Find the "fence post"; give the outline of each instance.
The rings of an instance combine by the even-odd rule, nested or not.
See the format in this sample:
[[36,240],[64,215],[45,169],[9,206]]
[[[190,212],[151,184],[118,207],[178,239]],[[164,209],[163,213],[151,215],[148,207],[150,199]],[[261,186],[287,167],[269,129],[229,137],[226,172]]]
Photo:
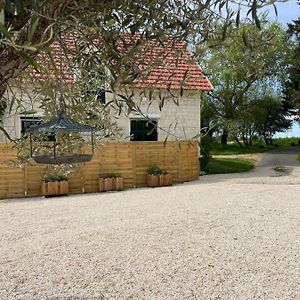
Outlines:
[[85,170],[86,166],[84,165],[86,165],[84,162],[83,164],[79,164],[80,174],[81,191],[83,193],[85,193]]
[[176,144],[177,154],[178,168],[178,172],[179,182],[183,183],[182,172],[182,159],[181,154],[180,141],[177,141]]
[[136,188],[136,171],[137,173],[136,166],[136,143],[134,142],[130,142],[132,155],[131,154],[132,160],[132,164],[133,180],[133,187]]
[[23,165],[23,169],[24,175],[23,174],[24,184],[24,196],[26,197],[28,193],[28,188],[27,177],[28,179],[27,173],[27,169],[26,164]]
[[197,169],[198,179],[199,179],[200,172],[201,172],[200,168],[200,164],[199,157],[201,152],[199,151],[201,151],[200,146],[197,141],[194,141],[194,145],[196,150],[195,151],[197,165]]

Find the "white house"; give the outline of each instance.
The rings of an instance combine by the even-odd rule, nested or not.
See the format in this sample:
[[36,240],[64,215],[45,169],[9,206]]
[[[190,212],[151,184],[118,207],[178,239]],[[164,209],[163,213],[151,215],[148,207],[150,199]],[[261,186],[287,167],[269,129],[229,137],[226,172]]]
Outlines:
[[[192,58],[184,42],[175,41],[171,39],[163,44],[156,41],[147,41],[147,50],[143,52],[137,61],[138,66],[140,70],[145,69],[152,61],[156,62],[151,70],[134,80],[133,84],[127,86],[123,89],[134,93],[133,100],[138,103],[142,113],[136,113],[132,112],[128,114],[125,110],[121,115],[116,114],[114,117],[122,131],[121,139],[130,139],[133,141],[163,141],[166,137],[170,140],[178,139],[189,139],[200,134],[200,103],[202,92],[207,91],[211,91],[213,88],[210,82],[202,73],[198,65]],[[21,114],[20,110],[6,113],[3,120],[4,127],[12,138],[20,138],[27,126],[40,121],[44,112],[36,107],[37,112],[33,115],[28,115]],[[53,43],[55,63],[59,63],[62,51],[59,45]],[[76,79],[66,67],[63,70],[67,83],[72,84]],[[100,101],[108,103],[114,96],[110,93],[102,93]],[[5,135],[0,132],[0,140],[6,140]],[[161,98],[165,98],[163,107],[160,108]],[[152,94],[151,101],[147,95],[148,89]],[[69,43],[72,44],[75,39],[71,39]],[[35,76],[42,76],[38,72]],[[24,96],[24,102],[26,102],[26,96]]]

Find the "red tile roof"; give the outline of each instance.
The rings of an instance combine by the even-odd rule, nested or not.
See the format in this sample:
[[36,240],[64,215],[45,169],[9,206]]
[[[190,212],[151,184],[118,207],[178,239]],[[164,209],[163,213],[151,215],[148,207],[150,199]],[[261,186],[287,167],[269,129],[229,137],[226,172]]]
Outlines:
[[[72,84],[75,80],[73,72],[71,70],[70,64],[68,64],[68,58],[72,59],[75,49],[76,51],[75,40],[75,36],[69,36],[64,38],[64,44],[68,47],[65,49],[61,46],[59,42],[55,42],[50,46],[51,50],[51,55],[44,52],[38,56],[37,60],[40,67],[40,71],[30,69],[29,72],[35,77],[46,81],[49,77],[53,79],[57,78],[57,80],[62,80],[66,83]],[[57,69],[57,72],[54,70]]]
[[[213,86],[202,72],[197,64],[192,58],[190,53],[187,48],[185,43],[172,39],[162,42],[152,39],[139,44],[138,40],[141,38],[137,36],[126,36],[118,47],[120,52],[125,52],[132,47],[137,47],[136,55],[132,60],[132,67],[138,75],[131,85],[133,88],[148,88],[178,90],[196,90],[209,91],[213,90]],[[63,49],[58,42],[54,42],[51,46],[52,50],[52,57],[58,71],[63,73],[63,78],[66,83],[73,83],[75,79],[69,67],[64,63],[66,54],[66,49]],[[75,38],[71,36],[65,39],[65,43],[67,47],[68,54],[72,54],[76,48],[75,43]],[[39,73],[35,71],[34,75],[42,79],[46,78],[42,71]],[[44,66],[51,59],[42,57]],[[51,71],[53,78],[56,72]]]
[[[148,40],[142,45],[142,49],[137,52],[136,62],[137,68],[145,72],[141,72],[141,76],[134,80],[133,86],[139,88],[144,88],[151,87],[159,89],[184,90],[198,90],[209,91],[213,90],[213,86],[206,77],[202,73],[200,68],[192,57],[184,42],[177,41],[173,39],[169,39],[166,41],[162,42],[155,40]],[[132,38],[127,37],[125,40],[125,46],[130,47],[132,44]]]

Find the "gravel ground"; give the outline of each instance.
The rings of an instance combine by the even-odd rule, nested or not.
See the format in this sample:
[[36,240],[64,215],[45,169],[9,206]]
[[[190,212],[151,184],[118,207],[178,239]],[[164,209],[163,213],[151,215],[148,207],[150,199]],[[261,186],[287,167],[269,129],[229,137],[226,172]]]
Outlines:
[[258,167],[256,171],[238,176],[205,176],[196,182],[156,189],[145,188],[121,192],[83,195],[55,198],[0,201],[0,299],[101,299],[102,294],[108,299],[291,299],[300,299],[300,167],[288,164],[289,172],[283,176],[276,175],[270,165],[275,162],[268,155],[269,163]]

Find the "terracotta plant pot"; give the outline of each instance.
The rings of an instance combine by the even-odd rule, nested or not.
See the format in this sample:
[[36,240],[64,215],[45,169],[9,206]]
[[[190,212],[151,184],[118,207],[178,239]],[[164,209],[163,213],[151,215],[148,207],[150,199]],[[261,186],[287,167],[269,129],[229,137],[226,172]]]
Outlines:
[[42,195],[46,196],[67,195],[69,192],[69,188],[68,181],[66,180],[62,181],[47,182],[43,181],[42,186]]
[[112,191],[120,191],[124,189],[124,179],[121,177],[118,177],[114,178],[99,178],[98,184],[99,190],[99,192]]
[[156,175],[152,175],[148,174],[147,177],[147,183],[149,187],[154,187],[169,186],[173,184],[172,177],[172,175],[168,173],[164,174]]
[[115,190],[120,191],[124,189],[124,178],[122,177],[116,177],[118,178],[114,178],[114,186]]
[[159,183],[160,183],[159,180],[159,175],[152,175],[148,174],[147,177],[147,183],[149,187],[156,187],[160,186]]
[[163,185],[165,186],[169,186],[173,185],[173,181],[172,174],[168,173],[166,173],[165,175],[164,173],[163,181]]

